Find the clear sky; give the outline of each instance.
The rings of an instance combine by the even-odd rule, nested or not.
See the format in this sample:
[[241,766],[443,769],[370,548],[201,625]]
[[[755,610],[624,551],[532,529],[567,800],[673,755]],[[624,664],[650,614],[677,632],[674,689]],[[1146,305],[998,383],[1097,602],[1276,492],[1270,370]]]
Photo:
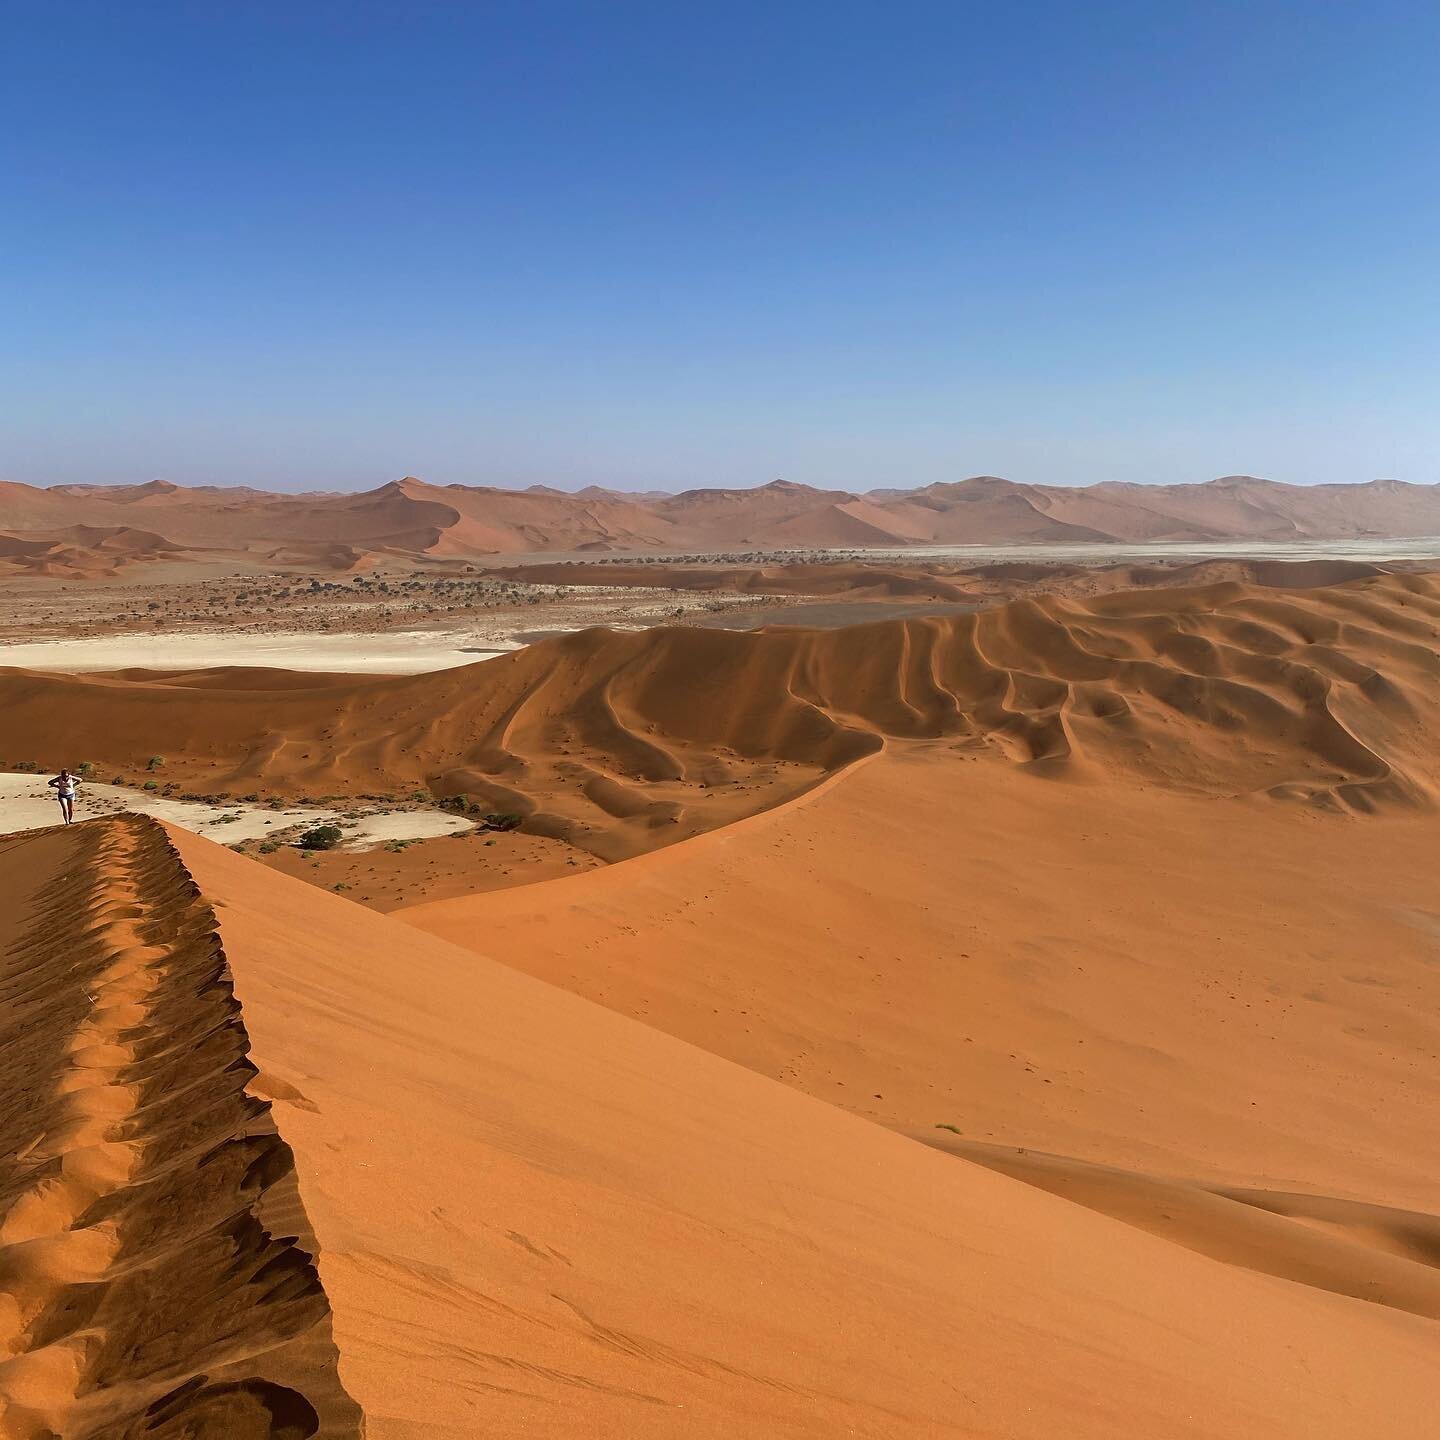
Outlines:
[[1440,9],[1432,1],[1068,0],[1006,4],[965,0],[686,0],[435,4],[422,0],[46,1],[6,6],[0,79],[0,477],[28,481],[248,483],[283,489],[368,487],[409,472],[437,482],[678,487],[788,480],[861,489],[995,473],[1029,481],[1195,480],[1238,471],[1294,481],[1440,478]]

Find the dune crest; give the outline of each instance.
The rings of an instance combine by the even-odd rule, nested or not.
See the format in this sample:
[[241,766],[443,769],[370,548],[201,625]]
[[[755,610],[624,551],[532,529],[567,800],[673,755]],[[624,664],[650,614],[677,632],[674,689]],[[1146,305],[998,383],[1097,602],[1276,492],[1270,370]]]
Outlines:
[[6,908],[27,913],[3,952],[3,1153],[9,1157],[0,1194],[0,1273],[7,1302],[0,1320],[0,1432],[9,1440],[129,1436],[173,1440],[200,1434],[249,1438],[360,1435],[359,1413],[340,1385],[326,1299],[314,1265],[315,1244],[295,1185],[293,1157],[253,1083],[257,1075],[212,911],[195,889],[160,827],[132,818],[10,839],[3,856]]

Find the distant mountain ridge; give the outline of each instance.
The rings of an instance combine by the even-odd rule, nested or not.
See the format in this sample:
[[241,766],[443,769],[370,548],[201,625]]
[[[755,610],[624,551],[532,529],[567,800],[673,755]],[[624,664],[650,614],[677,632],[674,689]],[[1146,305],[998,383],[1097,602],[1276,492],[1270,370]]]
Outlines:
[[452,556],[543,552],[885,547],[944,544],[1266,541],[1395,538],[1440,534],[1440,487],[1389,480],[1301,487],[1243,475],[1178,486],[1107,482],[1084,487],[1026,484],[991,475],[909,489],[828,490],[781,480],[749,489],[713,488],[634,494],[592,486],[572,493],[537,484],[526,489],[432,484],[410,476],[365,492],[284,494],[250,488],[186,487],[163,481],[112,487],[71,484],[45,488],[0,481],[0,530],[17,534],[80,526],[144,528],[177,547],[261,551],[268,545],[342,545],[373,551]]

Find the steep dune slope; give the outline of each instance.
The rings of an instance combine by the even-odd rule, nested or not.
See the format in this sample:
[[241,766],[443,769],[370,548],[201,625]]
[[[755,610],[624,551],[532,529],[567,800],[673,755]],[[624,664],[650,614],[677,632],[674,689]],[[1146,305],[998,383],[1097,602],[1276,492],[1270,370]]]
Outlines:
[[1358,819],[1257,802],[1190,797],[1134,785],[1059,786],[936,747],[886,753],[797,804],[650,856],[562,881],[397,911],[397,918],[485,952],[819,1097],[909,1133],[1036,1149],[1138,1172],[1275,1192],[1297,1190],[1431,1213],[1440,1212],[1440,1137],[1432,1120],[1440,1107],[1440,908],[1434,892],[1440,821],[1433,812]]
[[209,906],[198,896],[159,828],[131,819],[8,838],[0,855],[0,893],[11,924],[0,951],[0,1434],[10,1440],[215,1437],[360,1436],[359,1412],[339,1383],[328,1308],[314,1265],[315,1244],[295,1186],[292,1154],[277,1132],[247,1055],[248,1041]]
[[1321,1437],[1424,1434],[1440,1364],[1433,1321],[1223,1265],[1005,1177],[933,1152],[565,994],[260,869],[206,842],[176,833],[174,843],[216,914],[261,1083],[269,1087],[314,1231],[345,1384],[365,1411],[368,1435],[780,1436],[903,1435]]
[[1329,589],[1285,591],[1237,585],[1018,600],[980,613],[825,630],[734,632],[665,628],[630,634],[593,630],[544,642],[478,666],[406,678],[321,677],[276,690],[271,679],[240,670],[208,675],[202,687],[181,676],[72,677],[0,670],[7,760],[71,766],[81,759],[140,778],[156,750],[166,755],[165,777],[185,784],[326,794],[428,785],[438,794],[526,817],[526,826],[613,859],[656,847],[773,805],[886,744],[946,741],[1007,764],[1081,784],[1122,777],[1193,794],[1268,794],[1348,809],[1430,806],[1439,792],[1440,579],[1389,575]]

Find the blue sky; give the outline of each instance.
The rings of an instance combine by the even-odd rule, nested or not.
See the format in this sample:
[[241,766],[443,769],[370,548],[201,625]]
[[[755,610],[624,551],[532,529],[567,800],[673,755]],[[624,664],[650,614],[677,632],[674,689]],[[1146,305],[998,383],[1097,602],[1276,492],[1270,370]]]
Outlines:
[[374,0],[47,4],[8,8],[0,95],[0,477],[40,483],[143,480],[361,489],[408,472],[442,483],[668,486],[758,484],[775,477],[850,488],[928,483],[982,472],[1055,483],[1194,480],[1242,470],[1297,482],[1440,477],[1440,122],[1434,87],[1440,9],[1429,3],[844,3],[378,3]]

